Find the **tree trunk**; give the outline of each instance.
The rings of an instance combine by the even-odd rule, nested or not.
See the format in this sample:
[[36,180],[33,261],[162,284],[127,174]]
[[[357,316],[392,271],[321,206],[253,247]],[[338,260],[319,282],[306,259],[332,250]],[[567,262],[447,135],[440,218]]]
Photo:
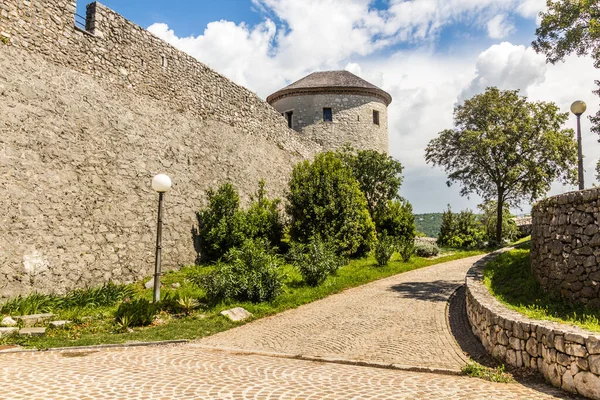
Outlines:
[[502,233],[503,211],[503,189],[498,189],[497,209],[497,213],[496,234],[496,240],[499,245],[502,243]]

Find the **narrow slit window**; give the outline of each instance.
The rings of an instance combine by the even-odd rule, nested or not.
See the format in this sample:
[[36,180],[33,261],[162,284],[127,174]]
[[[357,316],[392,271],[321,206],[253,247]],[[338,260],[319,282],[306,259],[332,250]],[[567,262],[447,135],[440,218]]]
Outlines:
[[166,67],[167,65],[167,61],[165,56],[163,54],[161,57],[161,63],[162,67]]
[[328,122],[332,122],[333,118],[332,117],[332,109],[330,108],[323,108],[323,121]]
[[293,111],[289,111],[285,112],[285,117],[287,121],[288,125],[288,128],[293,128]]
[[379,111],[374,110],[373,113],[373,123],[376,125],[380,125],[379,112]]

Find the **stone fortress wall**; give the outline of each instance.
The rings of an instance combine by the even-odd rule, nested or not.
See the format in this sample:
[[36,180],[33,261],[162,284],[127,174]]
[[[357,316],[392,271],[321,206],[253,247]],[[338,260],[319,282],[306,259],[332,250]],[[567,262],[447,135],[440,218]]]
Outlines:
[[[349,143],[358,148],[370,148],[384,153],[388,153],[388,122],[387,107],[383,100],[372,96],[340,93],[341,94],[321,94],[299,95],[285,97],[273,103],[274,107],[283,114],[289,110],[294,110],[293,119],[293,128],[297,130],[307,138],[316,142],[328,149],[335,149]],[[333,119],[330,123],[323,121],[323,111],[325,107],[332,109]],[[379,111],[379,125],[373,123],[373,111]]]
[[553,385],[572,393],[577,393],[593,399],[600,399],[600,336],[576,327],[548,321],[533,320],[507,308],[491,295],[483,282],[483,266],[493,257],[486,257],[474,265],[466,276],[466,310],[472,330],[488,352],[501,361],[513,367],[530,369],[538,371]]
[[534,276],[545,289],[571,301],[586,304],[600,308],[600,188],[591,189],[563,194],[542,200],[533,207],[532,214],[533,226],[532,230],[531,269]]
[[256,190],[258,179],[265,178],[271,194],[282,195],[293,165],[323,149],[289,129],[284,117],[250,91],[234,83],[97,2],[87,7],[86,31],[74,27],[75,2],[70,0],[1,0],[0,5],[0,95],[0,211],[0,298],[37,290],[54,293],[111,280],[122,283],[150,275],[153,268],[157,195],[150,188],[151,176],[163,172],[170,175],[175,185],[166,197],[163,261],[165,270],[194,262],[196,256],[191,231],[196,222],[194,213],[204,204],[206,189],[230,180],[240,189],[243,199]]

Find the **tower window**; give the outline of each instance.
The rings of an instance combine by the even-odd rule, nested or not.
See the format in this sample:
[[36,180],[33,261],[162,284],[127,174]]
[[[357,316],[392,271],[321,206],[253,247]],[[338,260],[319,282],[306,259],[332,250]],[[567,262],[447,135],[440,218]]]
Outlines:
[[380,111],[373,110],[373,123],[376,125],[380,125],[379,112]]
[[288,128],[293,128],[293,111],[289,111],[285,112],[285,117],[287,121],[288,125]]
[[330,108],[323,108],[323,121],[328,122],[332,122],[333,118],[332,117],[332,109]]

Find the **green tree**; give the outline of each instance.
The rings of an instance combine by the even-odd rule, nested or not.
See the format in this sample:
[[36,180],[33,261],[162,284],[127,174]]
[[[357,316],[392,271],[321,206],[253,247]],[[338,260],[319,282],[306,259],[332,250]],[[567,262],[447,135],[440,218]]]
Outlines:
[[430,141],[426,149],[426,161],[443,168],[448,174],[448,185],[457,182],[461,184],[461,195],[476,193],[485,200],[497,200],[496,240],[501,241],[504,204],[515,205],[526,199],[533,201],[549,190],[553,181],[557,179],[571,183],[575,182],[577,153],[572,129],[560,129],[568,117],[568,113],[560,113],[555,103],[539,102],[528,102],[526,97],[520,96],[517,90],[501,91],[494,87],[486,89],[485,93],[476,96],[455,107],[454,114],[455,128],[442,131],[437,138]]
[[312,237],[317,237],[334,245],[338,254],[349,256],[361,256],[367,253],[375,239],[375,228],[368,211],[367,203],[357,181],[354,177],[351,170],[345,166],[338,155],[332,152],[317,154],[313,162],[307,161],[302,162],[295,166],[289,184],[288,202],[287,211],[291,219],[290,232],[291,239],[303,243],[308,243]]
[[351,147],[345,146],[339,153],[345,165],[351,169],[354,176],[358,182],[361,190],[365,196],[370,215],[375,220],[377,210],[387,207],[389,201],[399,198],[399,190],[402,183],[402,175],[403,167],[401,163],[386,154],[371,150],[355,150]]
[[456,229],[456,224],[454,214],[451,209],[450,205],[448,205],[448,209],[443,212],[442,217],[440,229],[437,242],[441,246],[447,246],[451,242],[452,238],[457,234]]
[[442,218],[442,224],[438,238],[438,244],[442,246],[461,248],[472,248],[481,247],[484,241],[484,231],[481,223],[471,210],[464,210],[457,214],[453,214],[449,205],[448,210],[444,211]]
[[[497,211],[497,202],[493,200],[489,200],[477,206],[481,210],[480,220],[484,229],[487,242],[496,242]],[[515,222],[514,217],[510,212],[509,206],[505,203],[503,212],[502,229],[502,241],[506,240],[511,241],[515,239],[518,234],[518,229]],[[497,244],[503,244],[501,242]]]
[[[589,55],[593,58],[595,67],[600,69],[600,3],[596,0],[548,0],[547,5],[547,11],[541,14],[542,19],[540,27],[535,30],[537,38],[532,44],[536,51],[545,55],[548,62],[553,64],[564,59],[568,55],[574,53],[580,56]],[[593,131],[600,135],[600,111],[594,116],[590,117],[594,125]],[[600,95],[600,89],[593,93]],[[600,87],[600,80],[595,83]]]

